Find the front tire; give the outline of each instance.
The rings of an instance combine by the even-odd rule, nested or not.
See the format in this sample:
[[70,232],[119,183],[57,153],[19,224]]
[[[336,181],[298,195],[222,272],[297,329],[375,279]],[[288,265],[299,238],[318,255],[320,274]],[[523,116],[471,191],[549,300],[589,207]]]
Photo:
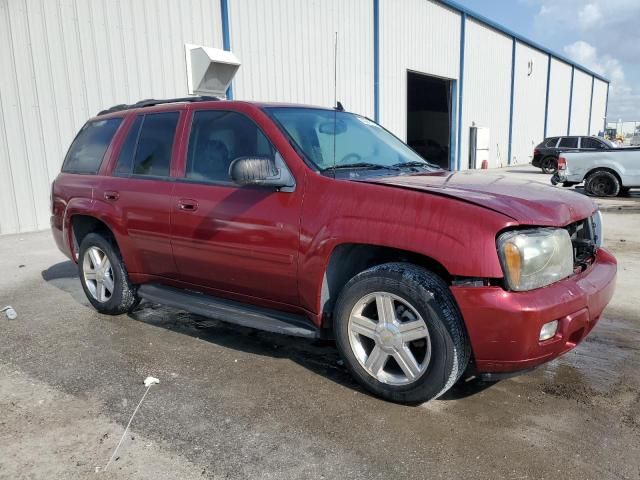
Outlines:
[[368,269],[352,278],[343,289],[337,301],[334,317],[334,330],[338,348],[348,369],[355,379],[369,391],[385,399],[399,403],[418,404],[437,398],[454,385],[467,367],[471,352],[463,320],[447,284],[435,274],[415,265],[403,263],[390,263]]
[[79,256],[78,263],[79,275],[83,289],[88,299],[94,308],[101,313],[111,315],[119,315],[131,311],[140,301],[137,295],[135,286],[130,283],[124,263],[117,247],[112,239],[95,233],[90,233],[84,237],[79,248]]

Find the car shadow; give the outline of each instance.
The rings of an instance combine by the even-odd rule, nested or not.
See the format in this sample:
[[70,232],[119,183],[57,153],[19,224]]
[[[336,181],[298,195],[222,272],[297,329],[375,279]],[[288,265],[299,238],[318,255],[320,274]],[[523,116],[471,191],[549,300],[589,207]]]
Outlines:
[[[144,301],[127,316],[134,320],[212,343],[219,346],[255,355],[291,360],[299,365],[340,385],[357,391],[366,395],[372,396],[355,382],[345,367],[333,341],[318,339],[314,340],[277,334],[241,326],[197,315],[162,305]],[[77,302],[91,308],[79,283],[77,266],[72,261],[65,261],[54,265],[41,272],[43,280],[69,294]],[[459,400],[481,392],[491,385],[474,382],[465,382],[461,381],[438,400]]]

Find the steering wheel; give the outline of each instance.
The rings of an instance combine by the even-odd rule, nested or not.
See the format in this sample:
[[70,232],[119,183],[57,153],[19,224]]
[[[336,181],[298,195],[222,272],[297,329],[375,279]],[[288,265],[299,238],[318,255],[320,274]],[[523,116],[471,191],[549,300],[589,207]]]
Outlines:
[[[355,153],[349,153],[336,163],[338,165],[348,164],[355,163],[359,163],[362,161],[362,157],[359,154]],[[350,159],[353,159],[353,161],[346,161]]]

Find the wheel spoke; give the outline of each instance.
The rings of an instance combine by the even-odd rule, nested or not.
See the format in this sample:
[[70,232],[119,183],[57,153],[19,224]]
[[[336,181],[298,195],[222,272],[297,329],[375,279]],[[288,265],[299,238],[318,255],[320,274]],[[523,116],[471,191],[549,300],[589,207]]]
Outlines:
[[375,298],[379,321],[379,323],[384,324],[388,324],[396,322],[396,317],[394,305],[393,300],[389,295],[377,295]]
[[375,338],[375,331],[377,324],[372,320],[368,318],[361,315],[353,315],[351,318],[351,325],[350,325],[352,332],[363,335],[369,338]]
[[114,288],[114,283],[113,279],[109,276],[105,275],[103,279],[103,285],[107,291],[111,294],[113,294]]
[[93,264],[94,269],[98,269],[101,268],[101,258],[99,253],[97,249],[91,247],[88,251],[91,261]]
[[377,377],[385,365],[389,355],[376,345],[371,352],[368,357],[365,363],[365,367],[375,376]]
[[411,322],[403,323],[398,326],[398,330],[400,331],[402,337],[402,341],[405,343],[428,337],[428,330],[424,321],[422,320],[417,320]]
[[96,272],[92,270],[90,270],[84,272],[85,279],[88,281],[92,280],[95,281],[96,279]]
[[98,280],[96,284],[96,296],[98,301],[103,302],[104,302],[106,297],[105,292],[105,288],[104,283],[102,280]]
[[405,346],[397,351],[393,354],[394,358],[408,379],[411,380],[415,379],[420,373],[420,368],[412,353],[409,348]]
[[105,274],[111,269],[111,267],[110,262],[108,258],[105,254],[102,260],[101,267],[101,268]]

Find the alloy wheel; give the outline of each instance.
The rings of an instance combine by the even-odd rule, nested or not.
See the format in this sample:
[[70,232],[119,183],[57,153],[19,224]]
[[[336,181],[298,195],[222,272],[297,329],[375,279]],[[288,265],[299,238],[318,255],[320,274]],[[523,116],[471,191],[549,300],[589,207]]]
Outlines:
[[351,312],[348,324],[348,333],[351,349],[360,364],[368,374],[385,384],[394,385],[408,385],[418,380],[426,372],[431,356],[431,342],[428,328],[422,317],[410,303],[398,296],[387,292],[374,292],[363,297],[356,303]]
[[92,246],[86,250],[83,260],[83,273],[86,286],[93,298],[99,302],[104,303],[110,299],[114,291],[114,279],[112,266],[105,252],[96,246]]

